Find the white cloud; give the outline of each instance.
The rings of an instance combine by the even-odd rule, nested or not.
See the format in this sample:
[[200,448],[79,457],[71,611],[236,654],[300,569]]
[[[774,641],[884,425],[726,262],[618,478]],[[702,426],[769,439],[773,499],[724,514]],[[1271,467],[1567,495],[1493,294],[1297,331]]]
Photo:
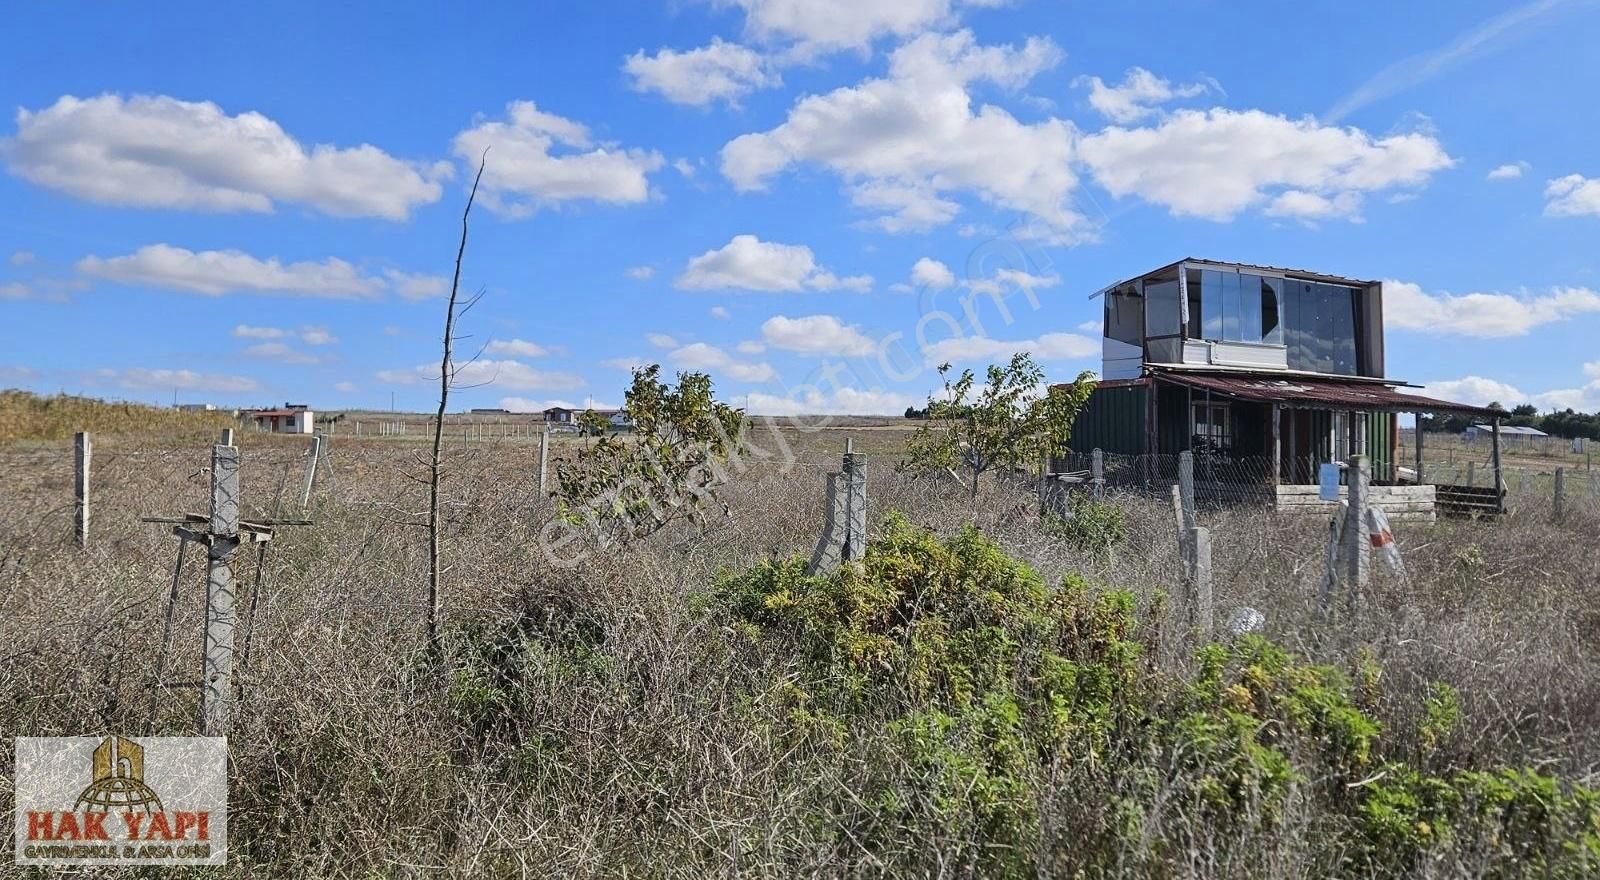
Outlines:
[[259,339],[266,340],[280,339],[286,336],[288,331],[276,327],[256,326],[244,324],[237,324],[232,331],[232,335],[239,338]]
[[1498,402],[1508,409],[1528,399],[1527,395],[1515,387],[1499,381],[1472,375],[1460,379],[1430,382],[1421,388],[1399,388],[1402,392],[1416,394],[1436,399],[1479,406],[1485,406],[1492,402]]
[[731,316],[729,311],[726,307],[718,305],[710,308],[708,312],[711,317],[721,320],[728,320]]
[[1358,221],[1362,197],[1356,192],[1341,192],[1330,198],[1315,193],[1298,190],[1286,190],[1275,197],[1264,210],[1265,215],[1295,218],[1307,222],[1324,219],[1348,218]]
[[695,342],[673,351],[667,356],[675,366],[692,370],[717,370],[739,381],[759,383],[769,381],[777,375],[771,365],[764,362],[749,363],[737,361],[721,349],[703,342]]
[[746,30],[752,37],[765,41],[785,41],[797,44],[793,51],[797,57],[806,58],[828,51],[868,48],[875,39],[886,36],[908,37],[953,21],[958,8],[1002,5],[1005,0],[842,0],[720,0],[745,10]]
[[1572,216],[1589,215],[1600,216],[1600,178],[1590,179],[1578,174],[1572,174],[1548,182],[1545,193],[1548,200],[1544,211],[1551,216]]
[[352,382],[346,381],[341,381],[334,384],[333,387],[336,391],[346,394],[354,393],[359,391],[359,386]]
[[668,349],[677,348],[679,344],[678,340],[673,336],[661,333],[648,333],[645,338],[652,346],[663,349]]
[[394,292],[403,299],[411,301],[440,297],[446,294],[449,288],[449,282],[441,276],[408,273],[390,269],[386,270],[384,274]]
[[1033,339],[1001,340],[978,336],[953,337],[937,341],[924,347],[923,352],[926,362],[930,364],[1005,360],[1019,352],[1029,352],[1039,361],[1067,361],[1099,356],[1101,352],[1101,344],[1099,340],[1072,333],[1050,333]]
[[1059,61],[1062,52],[1050,41],[1033,37],[1023,46],[978,46],[969,31],[951,34],[925,34],[898,48],[890,57],[889,76],[799,99],[783,124],[768,131],[742,135],[725,145],[720,156],[723,174],[741,191],[761,190],[772,177],[797,164],[814,163],[833,171],[848,185],[859,204],[890,211],[879,222],[891,230],[918,229],[948,221],[958,208],[947,195],[967,192],[1004,209],[1027,212],[1063,231],[1080,221],[1066,204],[1077,180],[1070,166],[1075,130],[1070,123],[1055,119],[1025,125],[1001,108],[987,104],[974,108],[967,86],[982,81],[1015,88]]
[[766,347],[763,343],[753,340],[745,340],[739,342],[734,348],[739,352],[745,354],[760,354],[766,352]]
[[624,273],[630,278],[636,280],[647,280],[654,276],[655,270],[652,266],[644,265],[631,267]]
[[[555,390],[566,390],[584,387],[582,377],[566,373],[538,370],[515,360],[480,359],[456,365],[454,381],[457,386],[480,386],[489,385],[516,390],[544,389]],[[380,370],[375,376],[379,381],[390,384],[438,383],[440,376],[438,363],[420,365],[407,369]]]
[[911,281],[913,285],[938,290],[949,288],[956,283],[955,275],[943,262],[926,257],[922,257],[914,265],[911,272]]
[[152,391],[179,389],[195,391],[234,392],[250,392],[260,390],[260,385],[254,379],[231,375],[201,373],[185,369],[162,369],[128,368],[119,370],[101,369],[94,372],[91,378],[97,383],[117,386],[129,390]]
[[1057,286],[1060,282],[1059,276],[1053,275],[1043,276],[1012,268],[1003,268],[987,279],[976,279],[965,282],[965,286],[977,293],[996,294],[1008,287],[1022,290],[1031,295],[1036,289],[1046,289]]
[[925,399],[902,393],[885,391],[881,389],[860,389],[841,387],[829,393],[811,387],[785,396],[756,392],[748,394],[748,410],[751,414],[777,416],[818,415],[902,415],[906,408],[925,404]]
[[583,410],[589,408],[600,410],[621,409],[619,405],[596,401],[591,398],[580,403],[565,399],[534,400],[521,397],[512,396],[500,398],[499,406],[515,413],[535,413],[556,407],[572,410]]
[[1077,325],[1077,329],[1084,333],[1090,333],[1098,335],[1104,333],[1104,325],[1103,318],[1083,322]]
[[324,326],[307,326],[300,329],[299,334],[301,341],[307,345],[318,346],[335,344],[339,340]]
[[817,264],[809,247],[761,241],[756,235],[742,234],[733,237],[728,244],[691,259],[675,283],[680,289],[699,290],[746,290],[776,292],[793,292],[808,289],[827,291],[841,288],[858,291],[869,290],[873,279],[865,275],[840,278]]
[[779,315],[766,320],[761,327],[763,340],[768,345],[777,349],[808,354],[848,356],[868,356],[877,352],[879,346],[855,325],[847,325],[832,315],[820,314],[796,318]]
[[1098,77],[1080,77],[1074,85],[1088,84],[1090,91],[1088,101],[1092,107],[1115,123],[1126,124],[1135,122],[1157,112],[1159,105],[1180,98],[1190,97],[1203,93],[1207,88],[1203,83],[1177,86],[1141,67],[1133,67],[1128,70],[1122,83],[1116,86],[1108,86]]
[[655,362],[650,359],[636,356],[628,356],[624,357],[601,360],[600,365],[626,371],[630,371],[647,366]]
[[127,206],[191,209],[221,212],[271,212],[279,202],[304,205],[332,216],[405,220],[414,208],[437,201],[442,193],[439,180],[449,174],[448,164],[425,167],[396,159],[372,145],[342,148],[327,145],[303,146],[272,120],[254,111],[230,116],[214,103],[184,101],[164,96],[121,97],[109,94],[87,99],[65,96],[43,111],[17,110],[17,135],[0,144],[0,151],[13,173],[37,184],[94,202]]
[[626,59],[623,69],[632,76],[634,90],[658,93],[673,103],[703,106],[719,100],[732,104],[740,97],[756,89],[781,85],[781,79],[771,71],[761,55],[753,50],[714,37],[709,45],[681,52],[668,48],[660,48],[653,57],[640,50]]
[[1525,172],[1531,169],[1531,165],[1523,160],[1518,162],[1500,165],[1491,170],[1486,176],[1487,180],[1491,181],[1521,178]]
[[1538,326],[1567,320],[1579,315],[1600,312],[1600,294],[1587,288],[1557,287],[1542,295],[1513,295],[1504,293],[1428,294],[1416,284],[1389,280],[1383,283],[1385,321],[1388,326],[1431,333],[1454,334],[1478,337],[1506,337],[1523,335]]
[[165,244],[143,246],[132,254],[108,258],[88,256],[78,261],[76,268],[80,273],[124,284],[219,296],[233,293],[278,294],[336,299],[374,299],[391,289],[402,292],[406,283],[415,283],[426,276],[406,276],[401,288],[393,288],[394,278],[365,274],[351,263],[335,258],[284,264],[276,258],[261,259],[236,250],[197,252]]
[[294,348],[284,342],[274,342],[264,342],[246,347],[243,352],[246,356],[260,359],[271,360],[286,364],[299,365],[306,365],[320,363],[320,357]]
[[[541,207],[577,200],[591,200],[615,204],[631,204],[645,201],[650,193],[648,175],[663,166],[664,159],[658,152],[593,143],[584,125],[541,111],[530,100],[509,103],[505,121],[483,121],[455,136],[453,151],[474,173],[485,150],[489,149],[480,195],[489,209],[506,217],[526,217]],[[560,145],[564,152],[553,155],[552,148]]]
[[1178,110],[1154,127],[1134,128],[1111,127],[1083,138],[1078,150],[1099,184],[1118,197],[1134,195],[1168,208],[1173,214],[1225,221],[1251,206],[1292,192],[1297,194],[1271,201],[1271,207],[1281,215],[1354,216],[1362,193],[1421,186],[1436,172],[1455,164],[1432,135],[1418,132],[1374,138],[1357,129],[1326,126],[1309,117],[1295,120],[1257,110],[1214,109],[1207,111]]
[[13,266],[20,266],[32,263],[35,259],[35,254],[27,250],[17,250],[10,255],[8,259],[9,264]]
[[484,354],[518,357],[544,357],[554,353],[555,349],[533,342],[520,339],[492,340],[484,348]]

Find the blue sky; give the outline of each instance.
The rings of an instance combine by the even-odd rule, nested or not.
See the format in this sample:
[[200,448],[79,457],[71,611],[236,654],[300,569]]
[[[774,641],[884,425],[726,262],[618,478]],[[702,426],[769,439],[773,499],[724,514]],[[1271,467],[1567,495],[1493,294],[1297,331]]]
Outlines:
[[462,287],[485,297],[464,319],[466,369],[458,407],[619,402],[632,362],[708,370],[724,394],[758,412],[895,412],[926,398],[940,360],[974,368],[1031,349],[1055,379],[1098,367],[1095,289],[1186,255],[1302,268],[1387,281],[1389,372],[1459,400],[1600,408],[1600,135],[1597,2],[1420,2],[1399,17],[1382,4],[1162,3],[1089,4],[1017,0],[679,0],[670,3],[488,4],[468,14],[422,4],[171,4],[156,15],[136,6],[33,4],[10,9],[0,39],[0,204],[0,385],[149,401],[308,402],[320,408],[424,408],[467,184],[487,147],[486,185],[474,214]]

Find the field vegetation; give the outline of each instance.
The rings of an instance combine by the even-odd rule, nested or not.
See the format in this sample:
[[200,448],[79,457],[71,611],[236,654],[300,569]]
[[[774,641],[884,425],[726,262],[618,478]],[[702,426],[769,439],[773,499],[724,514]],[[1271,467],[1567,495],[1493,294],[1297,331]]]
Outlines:
[[[1316,613],[1326,522],[1249,510],[1201,511],[1212,536],[1219,616],[1247,604],[1266,616],[1262,633],[1199,645],[1181,623],[1175,529],[1168,502],[1129,494],[1077,505],[1073,518],[1041,517],[1029,486],[1003,475],[983,480],[976,502],[953,478],[897,471],[909,432],[867,427],[816,428],[747,426],[769,457],[744,456],[705,517],[676,519],[623,544],[585,536],[578,565],[556,564],[541,546],[540,531],[562,513],[537,487],[536,440],[447,444],[442,495],[443,658],[426,647],[427,534],[417,473],[421,440],[335,438],[302,527],[283,529],[266,559],[232,734],[232,851],[222,877],[616,876],[1585,877],[1600,875],[1600,510],[1576,504],[1559,522],[1532,505],[1496,522],[1446,521],[1398,528],[1409,577],[1379,572],[1367,594],[1343,600],[1331,621]],[[140,515],[205,510],[209,437],[127,430],[98,446],[93,544],[84,552],[72,545],[70,424],[0,446],[0,734],[194,733],[202,599],[194,553],[183,577],[170,688],[151,684],[176,540]],[[864,563],[823,578],[803,572],[823,521],[823,474],[836,469],[846,435],[866,454],[874,542]],[[246,515],[297,514],[304,441],[241,433]],[[587,440],[568,438],[557,456],[574,463]],[[253,555],[235,565],[246,587],[257,581]]]

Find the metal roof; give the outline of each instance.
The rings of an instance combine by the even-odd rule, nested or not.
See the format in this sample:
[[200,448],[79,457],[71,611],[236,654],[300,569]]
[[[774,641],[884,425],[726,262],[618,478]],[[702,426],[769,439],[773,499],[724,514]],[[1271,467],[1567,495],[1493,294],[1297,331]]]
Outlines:
[[1160,380],[1247,401],[1285,404],[1295,408],[1334,409],[1404,412],[1447,412],[1486,416],[1504,415],[1503,411],[1461,403],[1441,400],[1399,390],[1391,385],[1344,379],[1298,377],[1287,379],[1268,374],[1210,374],[1163,372],[1156,375]]
[[1299,269],[1223,261],[1192,257],[1185,258],[1117,282],[1101,289],[1090,295],[1092,299],[1115,287],[1175,268],[1182,263],[1215,266],[1270,273],[1298,279],[1363,288],[1379,282],[1371,280],[1361,280],[1303,269]]
[[[1521,426],[1501,425],[1500,430],[1503,435],[1544,436],[1549,436],[1547,433],[1529,426]],[[1472,427],[1486,431],[1492,430],[1492,426],[1483,424],[1474,424]]]

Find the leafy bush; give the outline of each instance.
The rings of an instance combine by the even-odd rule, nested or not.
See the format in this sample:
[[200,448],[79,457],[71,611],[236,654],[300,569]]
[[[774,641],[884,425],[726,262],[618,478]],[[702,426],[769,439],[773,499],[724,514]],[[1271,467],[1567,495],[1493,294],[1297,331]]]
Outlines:
[[[875,850],[891,871],[914,840],[967,840],[965,869],[989,875],[1033,875],[1046,867],[1095,875],[1172,868],[1169,860],[1197,850],[1196,834],[1248,863],[1261,841],[1278,841],[1292,812],[1309,806],[1339,819],[1318,830],[1313,852],[1322,872],[1403,876],[1453,846],[1494,844],[1496,855],[1482,864],[1510,867],[1520,858],[1572,877],[1594,866],[1600,817],[1595,792],[1521,769],[1459,770],[1438,777],[1386,758],[1380,726],[1357,701],[1360,691],[1340,669],[1306,663],[1260,636],[1204,647],[1193,675],[1164,673],[1152,660],[1161,622],[1125,592],[1096,590],[1071,575],[1054,588],[971,528],[945,541],[893,515],[863,561],[829,577],[808,577],[800,560],[772,561],[722,581],[713,597],[755,664],[777,676],[751,704],[791,746],[857,756],[888,732],[894,748],[863,755],[850,799],[820,810],[845,835]],[[1098,809],[1082,811],[1077,827],[1043,827],[1039,807],[1062,788]],[[1425,714],[1440,736],[1453,724],[1449,697],[1436,691]]]
[[1128,523],[1125,511],[1117,505],[1074,493],[1069,499],[1067,507],[1062,514],[1046,512],[1043,522],[1046,533],[1074,547],[1092,552],[1105,552],[1122,543],[1128,535]]

